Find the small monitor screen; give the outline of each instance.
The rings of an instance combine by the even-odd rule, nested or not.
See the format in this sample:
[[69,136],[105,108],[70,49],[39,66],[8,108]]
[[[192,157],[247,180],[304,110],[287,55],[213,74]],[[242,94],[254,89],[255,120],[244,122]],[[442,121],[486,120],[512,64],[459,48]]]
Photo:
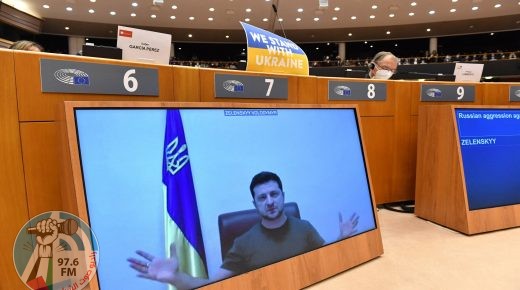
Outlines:
[[511,205],[520,204],[520,179],[518,175],[520,168],[520,109],[465,109],[460,108],[455,110],[463,165],[469,210],[474,210]]
[[[168,289],[167,285],[138,277],[126,260],[138,250],[144,250],[158,257],[165,257],[170,244],[175,243],[177,251],[193,251],[195,262],[211,279],[222,267],[237,275],[376,229],[376,223],[356,112],[354,108],[151,108],[76,108],[74,112],[87,209],[91,227],[97,237],[100,247],[100,258],[97,272],[100,289]],[[251,211],[258,220],[244,233],[233,237],[229,250],[222,250],[221,241],[231,237],[223,236],[219,220],[242,212]],[[274,221],[283,213],[288,217],[283,224],[287,229],[265,239],[263,231]],[[272,180],[273,174],[279,177],[280,181]],[[181,242],[175,231],[182,233]]]

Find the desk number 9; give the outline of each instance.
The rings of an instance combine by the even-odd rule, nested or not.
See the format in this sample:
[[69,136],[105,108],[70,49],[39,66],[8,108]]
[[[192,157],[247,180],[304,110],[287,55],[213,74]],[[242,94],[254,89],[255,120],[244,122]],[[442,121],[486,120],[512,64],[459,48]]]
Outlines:
[[464,96],[464,87],[460,86],[458,87],[457,88],[457,92],[458,98],[456,99],[461,100]]

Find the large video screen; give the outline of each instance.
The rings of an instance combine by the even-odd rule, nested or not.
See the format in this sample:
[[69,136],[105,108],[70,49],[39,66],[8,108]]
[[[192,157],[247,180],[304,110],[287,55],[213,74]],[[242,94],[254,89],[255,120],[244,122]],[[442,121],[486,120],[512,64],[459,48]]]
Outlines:
[[[248,255],[251,265],[232,269],[233,275],[244,273],[377,228],[356,112],[354,108],[278,108],[252,109],[230,108],[85,108],[76,107],[74,112],[87,209],[91,227],[97,237],[100,246],[98,278],[101,289],[168,289],[166,284],[139,278],[135,270],[129,267],[127,258],[135,255],[135,250],[144,250],[158,257],[167,257],[170,243],[176,243],[178,252],[181,247],[173,231],[190,227],[200,228],[200,234],[188,229],[183,233],[187,246],[195,249],[209,278],[213,277],[234,258],[239,254],[238,237],[235,241],[233,254],[221,252],[218,218],[222,214],[252,209],[262,217],[271,213],[272,208],[262,208],[261,202],[267,203],[281,195],[285,204],[295,203],[299,210],[299,218],[304,224],[293,229],[310,228],[311,236],[293,238],[294,249],[298,249],[296,245],[312,238],[315,246],[288,251],[277,244],[285,238],[283,233],[267,243],[267,247],[261,243],[246,243]],[[276,173],[284,187],[276,196],[270,191],[260,199],[256,199],[257,192],[250,189],[252,178],[262,172]],[[341,226],[348,220],[354,230],[344,236]],[[256,252],[260,253],[269,252],[270,256],[264,255],[254,258]],[[257,223],[261,231],[266,229]]]
[[459,108],[455,110],[459,135],[469,210],[475,210],[509,205],[520,204],[520,180],[517,175],[520,170],[520,109],[475,109]]

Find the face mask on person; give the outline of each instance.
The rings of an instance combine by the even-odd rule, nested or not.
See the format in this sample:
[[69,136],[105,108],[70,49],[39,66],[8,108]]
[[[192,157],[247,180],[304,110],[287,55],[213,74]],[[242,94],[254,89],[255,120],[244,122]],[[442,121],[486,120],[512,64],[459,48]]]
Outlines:
[[380,69],[381,70],[377,70],[373,78],[374,79],[388,80],[393,75],[392,71],[388,70]]

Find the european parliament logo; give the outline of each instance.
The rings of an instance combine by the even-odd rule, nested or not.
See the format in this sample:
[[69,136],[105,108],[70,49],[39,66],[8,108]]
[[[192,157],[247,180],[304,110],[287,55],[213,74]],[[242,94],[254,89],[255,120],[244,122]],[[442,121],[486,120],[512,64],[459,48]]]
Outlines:
[[346,96],[350,97],[352,94],[352,90],[347,86],[337,86],[334,88],[334,92],[338,95],[342,96]]
[[55,72],[54,75],[57,80],[63,83],[70,85],[90,85],[90,82],[88,74],[80,70],[76,69],[60,69]]
[[435,88],[431,88],[426,91],[426,95],[432,98],[438,98],[442,97],[442,91],[439,89]]
[[223,83],[223,88],[228,91],[231,92],[244,92],[245,88],[244,84],[236,80],[228,80]]

